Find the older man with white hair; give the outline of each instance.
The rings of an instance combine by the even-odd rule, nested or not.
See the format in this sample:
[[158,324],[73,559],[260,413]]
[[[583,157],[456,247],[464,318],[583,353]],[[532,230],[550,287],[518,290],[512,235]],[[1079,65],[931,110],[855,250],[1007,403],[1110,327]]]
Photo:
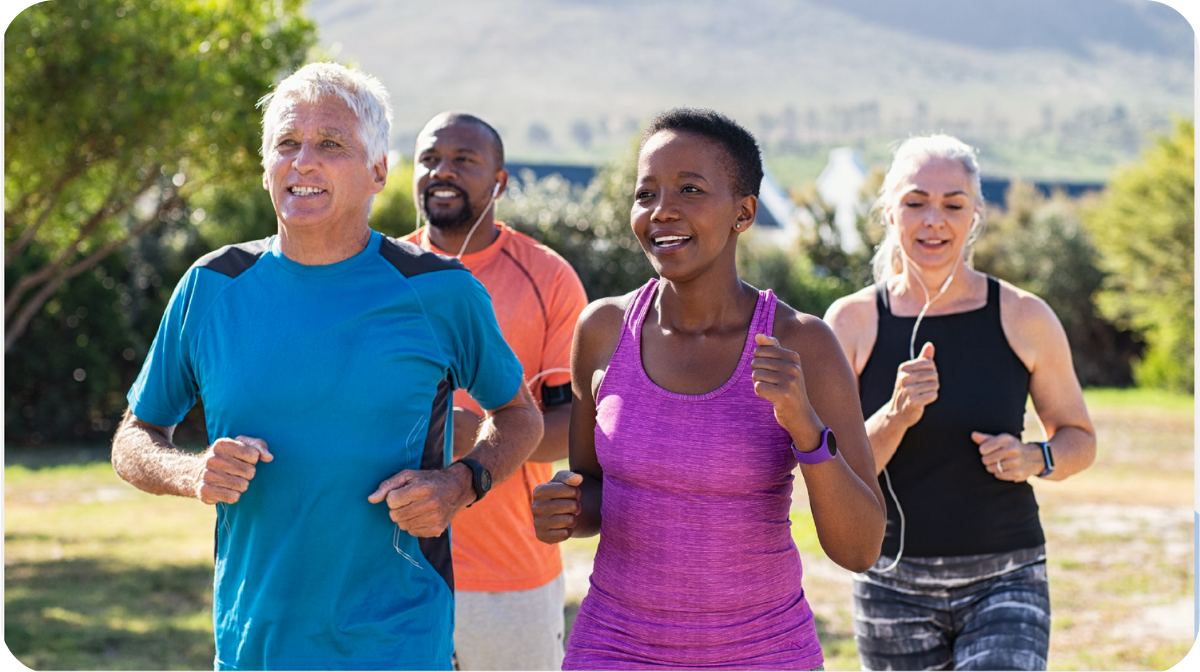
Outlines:
[[[385,186],[390,113],[385,90],[377,79],[332,63],[303,66],[264,99],[264,186],[271,194],[278,220],[278,235],[221,249],[196,261],[174,292],[141,373],[129,393],[130,408],[113,441],[113,466],[122,478],[146,492],[196,498],[217,506],[214,611],[217,669],[449,669],[452,654],[453,580],[448,531],[451,519],[524,463],[543,435],[541,415],[522,381],[522,367],[502,338],[486,291],[460,263],[375,233],[367,226],[371,200]],[[451,397],[461,387],[489,411],[473,451],[451,466]],[[199,397],[203,400],[209,437],[220,437],[201,455],[180,450],[171,443],[172,430]]]

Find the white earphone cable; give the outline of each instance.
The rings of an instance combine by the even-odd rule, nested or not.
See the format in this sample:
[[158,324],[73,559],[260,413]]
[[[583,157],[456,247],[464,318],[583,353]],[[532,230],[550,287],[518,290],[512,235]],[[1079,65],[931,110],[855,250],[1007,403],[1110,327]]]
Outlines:
[[[487,214],[492,208],[500,192],[500,184],[495,184],[493,191],[492,196],[487,205],[469,231],[459,251],[454,257],[460,260],[465,252],[471,238]],[[418,207],[417,219],[418,217],[418,228],[424,228],[426,242],[431,244],[428,231],[428,224],[423,221]]]
[[[922,289],[926,299],[924,306],[919,312],[910,337],[909,355],[911,360],[916,358],[915,345],[915,340],[921,321],[932,304],[944,294],[950,285],[955,275],[958,265],[956,264],[936,296],[931,299],[928,290],[919,275],[915,270],[912,274]],[[886,466],[882,471],[889,492],[895,505],[900,522],[899,543],[896,556],[892,563],[885,568],[876,571],[882,573],[892,571],[898,564],[903,555],[905,540],[906,524],[905,515],[892,486]],[[915,262],[904,252],[903,246],[898,245],[901,254],[911,266],[916,266]],[[972,228],[978,223],[979,217],[976,213]]]

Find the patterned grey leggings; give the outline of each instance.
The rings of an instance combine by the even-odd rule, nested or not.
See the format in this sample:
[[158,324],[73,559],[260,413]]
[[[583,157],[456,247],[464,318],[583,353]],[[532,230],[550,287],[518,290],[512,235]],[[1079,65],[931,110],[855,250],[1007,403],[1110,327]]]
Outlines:
[[968,556],[903,558],[894,570],[883,574],[876,571],[891,564],[892,558],[880,558],[874,568],[854,577],[854,630],[860,660],[863,670],[1046,670],[1049,643],[1050,609],[1044,546],[1007,553]]

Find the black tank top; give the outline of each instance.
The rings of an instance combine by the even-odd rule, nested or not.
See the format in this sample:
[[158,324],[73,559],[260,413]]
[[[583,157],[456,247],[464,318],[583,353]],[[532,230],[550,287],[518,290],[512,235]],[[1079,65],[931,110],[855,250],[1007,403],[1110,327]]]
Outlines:
[[[921,419],[907,431],[886,469],[906,519],[905,557],[952,556],[1007,552],[1045,543],[1032,486],[997,479],[983,466],[977,444],[971,438],[972,431],[1021,437],[1030,374],[1006,340],[1000,321],[1000,288],[997,279],[987,277],[987,305],[964,313],[923,317],[915,344],[917,353],[925,342],[933,342],[940,386],[937,400],[927,406]],[[877,285],[878,332],[873,350],[860,376],[860,399],[867,418],[892,399],[898,366],[909,359],[909,342],[916,318],[892,316],[886,284]],[[899,518],[882,473],[878,477],[888,508],[887,530],[882,549],[883,556],[895,557],[899,543]]]

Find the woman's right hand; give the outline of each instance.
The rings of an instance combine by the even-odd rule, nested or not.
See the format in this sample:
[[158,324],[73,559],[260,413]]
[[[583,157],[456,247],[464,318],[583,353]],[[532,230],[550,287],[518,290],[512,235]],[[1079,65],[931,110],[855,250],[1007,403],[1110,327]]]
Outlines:
[[532,510],[536,535],[540,541],[550,544],[558,543],[570,537],[577,522],[577,516],[583,511],[580,502],[583,475],[565,470],[557,473],[550,482],[537,486],[533,493]]
[[933,360],[934,348],[932,343],[926,341],[917,358],[903,363],[899,366],[891,404],[891,413],[905,428],[912,427],[921,419],[926,406],[937,399],[939,384],[937,369]]

